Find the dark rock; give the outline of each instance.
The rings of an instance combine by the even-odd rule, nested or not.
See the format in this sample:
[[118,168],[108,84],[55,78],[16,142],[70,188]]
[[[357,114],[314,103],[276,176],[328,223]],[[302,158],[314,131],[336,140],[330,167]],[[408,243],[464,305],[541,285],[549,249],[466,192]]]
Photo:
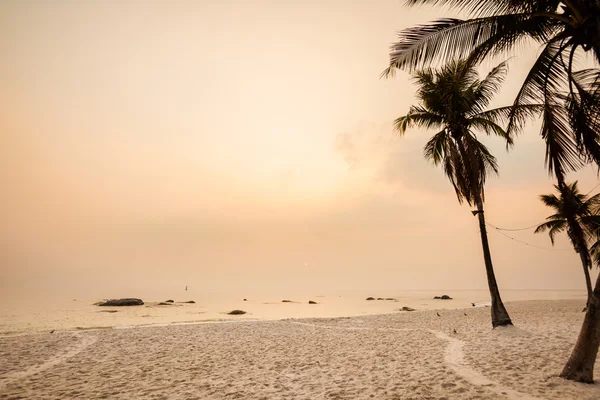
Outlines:
[[377,300],[384,300],[384,298],[377,298]]
[[167,300],[164,302],[170,303],[174,303],[174,300]]
[[385,300],[390,301],[394,301],[397,299],[393,298],[387,298]]
[[246,312],[242,310],[233,310],[228,313],[230,315],[241,315],[246,314]]
[[114,313],[119,312],[116,310],[102,310],[98,312]]
[[403,307],[402,307],[401,311],[415,311],[415,309],[405,306]]
[[161,302],[157,304],[160,305],[168,305],[168,306],[172,305],[172,303],[166,302]]
[[371,300],[375,300],[376,299],[372,297],[368,297],[367,299],[366,297],[366,300],[371,301]]
[[133,298],[124,298],[122,299],[111,299],[101,303],[97,305],[100,306],[134,306],[143,305],[144,303],[141,299]]
[[311,300],[307,303],[310,304],[317,304],[317,302]]
[[243,301],[247,301],[246,297],[245,299],[244,297]]
[[290,303],[293,301],[289,300],[282,300],[283,303]]
[[188,301],[186,301],[183,303],[190,304],[195,304],[196,302],[192,300]]
[[447,295],[443,295],[441,296],[435,296],[434,299],[449,300],[453,299],[449,296]]

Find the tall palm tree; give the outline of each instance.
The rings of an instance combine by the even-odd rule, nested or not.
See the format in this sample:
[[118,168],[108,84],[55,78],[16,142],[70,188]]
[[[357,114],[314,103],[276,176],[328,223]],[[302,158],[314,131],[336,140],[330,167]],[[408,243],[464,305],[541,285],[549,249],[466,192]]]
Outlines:
[[560,196],[552,194],[540,195],[541,201],[547,206],[554,209],[555,213],[547,218],[545,223],[541,224],[536,228],[535,233],[548,232],[551,241],[554,246],[554,238],[556,234],[566,231],[575,251],[579,254],[584,272],[588,297],[587,303],[589,303],[593,295],[593,291],[589,271],[592,266],[592,260],[587,240],[593,240],[600,225],[600,215],[596,214],[600,201],[600,194],[589,197],[579,192],[577,181],[562,186],[554,185]]
[[[598,71],[578,73],[573,68],[578,52],[592,52],[596,67],[600,62],[600,0],[405,0],[406,5],[444,5],[454,7],[468,14],[468,19],[445,18],[401,31],[398,41],[392,45],[389,66],[383,74],[390,77],[397,69],[413,70],[425,67],[434,62],[443,62],[457,58],[467,58],[468,63],[476,63],[487,57],[504,53],[529,40],[542,44],[542,50],[528,74],[514,102],[515,106],[540,103],[544,104],[543,113],[542,136],[546,142],[546,163],[550,173],[555,175],[560,189],[565,187],[565,173],[577,169],[587,161],[593,161],[600,167],[600,117],[599,75]],[[585,382],[593,382],[593,366],[600,343],[600,274],[594,287],[577,343],[560,376],[567,379]],[[514,110],[506,130],[509,136],[520,123]],[[585,80],[595,73],[596,79]]]
[[[508,146],[512,144],[512,137],[499,125],[509,117],[510,107],[505,107],[488,110],[486,108],[503,81],[507,70],[506,63],[501,63],[496,67],[482,80],[478,80],[476,70],[463,61],[449,63],[437,72],[427,68],[416,73],[415,79],[419,87],[417,94],[420,104],[411,107],[407,115],[397,118],[394,123],[396,131],[402,136],[409,128],[417,127],[434,128],[439,131],[428,141],[424,148],[424,157],[437,165],[441,165],[454,188],[459,202],[465,201],[477,208],[472,213],[478,217],[487,278],[492,301],[491,313],[493,326],[513,325],[501,299],[493,268],[487,235],[484,212],[484,186],[488,173],[498,173],[497,161],[484,144],[478,140],[475,131],[498,136],[505,140]],[[525,113],[534,111],[531,106]]]

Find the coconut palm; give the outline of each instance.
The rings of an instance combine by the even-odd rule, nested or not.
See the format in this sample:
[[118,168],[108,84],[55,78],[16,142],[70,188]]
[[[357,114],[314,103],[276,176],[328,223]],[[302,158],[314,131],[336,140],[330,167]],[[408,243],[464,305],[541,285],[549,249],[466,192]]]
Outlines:
[[[448,5],[467,13],[470,19],[443,18],[425,25],[416,26],[400,32],[399,39],[391,48],[390,63],[383,75],[390,76],[398,69],[414,70],[428,66],[433,62],[444,62],[458,58],[467,58],[469,63],[475,64],[486,57],[501,54],[531,39],[541,45],[542,49],[527,76],[514,102],[515,106],[540,103],[544,104],[543,113],[542,136],[546,142],[546,163],[550,173],[556,176],[559,187],[565,188],[565,174],[580,167],[587,161],[593,161],[600,166],[600,104],[598,70],[577,72],[573,69],[576,56],[582,52],[591,52],[597,66],[600,62],[600,0],[405,0],[406,5]],[[575,347],[560,376],[567,379],[585,382],[593,382],[593,366],[600,343],[600,274],[595,283],[592,297],[589,301],[583,325]],[[513,111],[506,130],[509,135],[519,126],[518,111]]]
[[[439,130],[427,143],[424,148],[424,157],[437,165],[441,165],[454,188],[459,202],[465,202],[476,207],[472,214],[478,216],[486,271],[492,302],[491,313],[493,326],[513,325],[501,299],[493,268],[487,235],[484,212],[484,185],[489,174],[499,172],[496,160],[484,144],[479,141],[476,135],[476,131],[498,136],[506,141],[508,146],[512,144],[512,137],[499,125],[508,119],[511,107],[505,107],[488,110],[486,108],[503,81],[507,70],[506,63],[501,63],[496,67],[482,80],[478,80],[476,70],[463,61],[449,63],[438,71],[427,69],[416,72],[415,79],[418,85],[417,96],[420,104],[411,107],[406,115],[395,119],[395,130],[402,136],[408,128],[421,127]],[[524,107],[522,114],[535,113],[535,107]]]
[[591,252],[588,248],[588,239],[593,240],[600,225],[600,216],[596,214],[600,201],[600,194],[589,197],[579,192],[577,181],[573,183],[560,186],[555,184],[559,196],[552,194],[541,195],[540,198],[543,203],[554,210],[554,214],[546,218],[547,221],[537,227],[535,233],[547,232],[553,245],[556,234],[566,231],[575,251],[579,254],[584,272],[589,302],[593,295],[593,291],[589,271],[592,266]]

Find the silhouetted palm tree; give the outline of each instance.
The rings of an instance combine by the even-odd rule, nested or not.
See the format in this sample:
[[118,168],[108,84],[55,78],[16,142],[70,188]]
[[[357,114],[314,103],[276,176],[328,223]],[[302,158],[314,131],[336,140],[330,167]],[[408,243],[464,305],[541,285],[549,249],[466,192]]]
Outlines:
[[[526,78],[514,102],[516,106],[540,103],[544,105],[542,130],[541,134],[546,143],[546,163],[550,173],[554,173],[561,189],[565,188],[565,174],[591,160],[600,166],[600,82],[598,69],[574,72],[574,63],[577,53],[592,51],[596,65],[600,64],[600,0],[405,0],[407,5],[448,5],[468,13],[470,20],[447,18],[404,30],[400,33],[398,42],[392,45],[389,66],[383,74],[390,77],[396,69],[414,70],[425,67],[434,62],[444,62],[459,58],[467,58],[469,64],[477,63],[486,57],[501,54],[530,39],[542,45],[542,49]],[[561,374],[564,378],[584,382],[593,382],[593,367],[600,343],[600,274],[594,287],[577,343]],[[509,135],[521,122],[515,107],[506,130]]]
[[589,271],[592,266],[592,260],[587,240],[594,240],[600,224],[600,216],[596,214],[600,201],[600,194],[589,197],[579,192],[577,181],[572,184],[566,184],[561,187],[555,184],[555,188],[560,196],[549,194],[541,195],[540,199],[545,205],[554,209],[555,213],[547,218],[547,222],[541,224],[536,228],[535,233],[539,233],[547,231],[553,245],[555,234],[566,231],[575,251],[579,254],[585,275],[588,298],[588,304],[592,297],[593,291]]
[[[485,110],[494,94],[498,91],[507,71],[506,64],[502,62],[490,72],[484,80],[478,80],[476,70],[463,61],[450,63],[438,71],[428,69],[417,72],[415,78],[419,88],[417,94],[420,104],[410,108],[408,114],[395,120],[395,129],[402,136],[408,128],[419,127],[442,129],[425,144],[424,157],[437,165],[441,165],[454,188],[459,202],[465,201],[470,205],[475,205],[476,209],[472,214],[478,216],[486,271],[492,303],[491,311],[493,327],[513,324],[502,302],[496,281],[491,258],[486,229],[483,205],[484,201],[484,186],[488,173],[498,173],[496,159],[476,137],[475,131],[498,136],[507,141],[507,146],[512,144],[512,138],[499,124],[508,119],[511,108],[507,107]],[[522,115],[535,112],[534,105],[522,109]]]

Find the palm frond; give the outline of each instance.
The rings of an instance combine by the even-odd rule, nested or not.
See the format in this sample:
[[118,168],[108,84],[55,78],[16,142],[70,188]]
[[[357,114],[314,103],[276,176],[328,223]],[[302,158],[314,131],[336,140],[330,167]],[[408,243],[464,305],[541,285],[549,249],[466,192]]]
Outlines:
[[567,172],[576,170],[581,167],[584,163],[578,151],[577,144],[573,138],[568,116],[565,109],[551,99],[545,99],[546,102],[542,116],[543,121],[541,135],[546,144],[545,161],[549,173],[555,175],[559,180],[563,180]]
[[499,107],[494,109],[483,111],[471,117],[472,118],[481,118],[489,120],[497,124],[507,125],[506,132],[511,139],[510,145],[515,136],[521,133],[527,122],[529,120],[539,115],[543,112],[544,108],[543,104],[523,104],[525,105]]
[[557,10],[560,1],[554,0],[489,0],[485,1],[477,0],[406,0],[405,4],[409,6],[418,5],[445,5],[457,9],[470,15],[484,16],[511,13],[536,12],[540,12],[544,11],[551,12]]
[[554,239],[556,234],[561,232],[565,230],[567,226],[567,221],[563,219],[559,220],[554,220],[546,222],[542,224],[538,225],[534,232],[535,233],[544,233],[547,229],[552,245],[554,245],[555,241]]
[[493,121],[485,118],[476,117],[470,119],[470,126],[475,129],[478,129],[484,132],[488,135],[494,135],[498,136],[502,138],[506,141],[508,147],[513,145],[513,140],[509,134],[500,126]]
[[488,106],[492,99],[499,91],[508,71],[508,66],[506,61],[499,64],[491,70],[485,78],[474,87],[473,100],[473,106],[472,111],[475,113],[480,113]]
[[424,25],[419,25],[404,30],[399,33],[398,41],[390,45],[390,59],[389,66],[381,75],[385,77],[393,76],[396,69],[405,69],[410,71],[439,62],[445,63],[453,59],[472,59],[474,64],[490,53],[497,54],[510,48],[523,39],[532,38],[540,43],[544,43],[557,32],[560,26],[557,22],[526,13],[487,16],[465,20],[453,18],[443,18]]
[[423,150],[423,154],[425,158],[432,161],[434,165],[438,165],[443,162],[446,156],[447,152],[447,147],[449,138],[446,130],[442,130],[434,135],[426,144]]
[[566,87],[567,83],[567,77],[557,60],[560,53],[561,45],[559,40],[555,39],[546,45],[531,68],[522,85],[513,103],[515,107],[510,117],[509,127],[507,128],[510,132],[512,123],[516,123],[513,119],[518,108],[516,107],[528,104],[538,104],[545,103],[546,93],[558,93],[562,87]]
[[561,207],[562,207],[561,202],[554,194],[543,194],[545,195],[540,195],[540,200],[547,206],[553,208],[558,211],[560,211]]
[[394,128],[399,135],[404,135],[404,134],[408,128],[416,127],[431,128],[436,128],[441,126],[444,121],[442,117],[431,112],[420,106],[412,106],[407,115],[397,118],[394,122]]
[[588,160],[593,161],[600,165],[600,70],[594,69],[573,72],[572,81],[575,91],[570,93],[566,97],[565,101],[571,127],[579,150]]

